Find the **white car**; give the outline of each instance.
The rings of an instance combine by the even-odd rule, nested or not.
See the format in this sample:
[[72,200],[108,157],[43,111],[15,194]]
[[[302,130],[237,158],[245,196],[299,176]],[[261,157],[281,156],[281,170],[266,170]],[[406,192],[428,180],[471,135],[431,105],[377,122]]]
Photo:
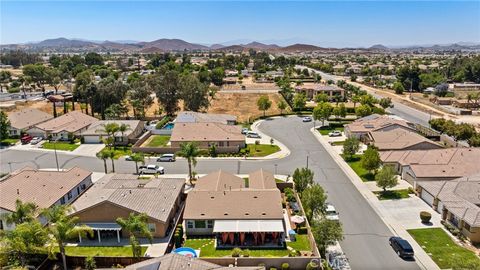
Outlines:
[[328,203],[326,203],[325,216],[325,218],[329,220],[338,221],[339,219],[339,215],[335,208],[332,204]]
[[304,117],[302,119],[303,122],[311,122],[312,121],[312,117],[308,116]]
[[164,168],[154,164],[150,164],[148,165],[144,165],[139,167],[141,175],[142,174],[164,174],[165,172]]
[[34,137],[30,142],[31,145],[35,145],[42,141],[44,139],[40,137]]
[[242,128],[241,133],[245,135],[246,134],[250,131],[249,130],[248,128]]
[[250,131],[248,131],[246,135],[246,137],[251,138],[261,138],[261,137],[258,133]]
[[157,162],[174,162],[176,159],[175,154],[163,154],[163,155],[158,158],[157,157]]
[[335,130],[329,133],[328,134],[329,137],[338,137],[342,136],[342,132],[337,130]]

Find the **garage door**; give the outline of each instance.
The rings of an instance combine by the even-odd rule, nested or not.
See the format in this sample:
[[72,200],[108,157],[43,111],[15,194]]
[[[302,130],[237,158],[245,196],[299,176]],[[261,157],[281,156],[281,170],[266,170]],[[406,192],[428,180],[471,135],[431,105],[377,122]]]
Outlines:
[[443,208],[444,206],[442,201],[439,201],[438,206],[436,211],[441,214],[442,214],[443,210]]
[[84,136],[84,143],[100,143],[100,136]]
[[422,190],[421,195],[421,199],[425,201],[430,207],[432,207],[434,199],[434,198],[431,194],[424,190]]

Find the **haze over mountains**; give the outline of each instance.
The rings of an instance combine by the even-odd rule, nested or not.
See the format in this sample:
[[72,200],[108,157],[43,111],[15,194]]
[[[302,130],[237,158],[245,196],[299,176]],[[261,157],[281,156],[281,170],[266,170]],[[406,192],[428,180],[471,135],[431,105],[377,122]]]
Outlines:
[[[20,44],[8,44],[0,46],[2,50],[20,49],[36,51],[92,51],[115,52],[129,52],[150,53],[170,51],[206,51],[210,50],[239,51],[251,49],[267,51],[289,52],[298,51],[309,51],[336,50],[339,48],[326,48],[308,44],[294,44],[286,46],[282,46],[275,44],[267,44],[255,41],[247,43],[240,43],[236,44],[232,42],[219,43],[208,46],[203,44],[192,43],[179,39],[168,39],[164,38],[148,42],[123,41],[93,41],[78,39],[56,38],[36,42]],[[417,49],[440,50],[480,50],[480,43],[466,42],[459,42],[459,43],[439,45],[410,46],[400,47],[388,47],[381,44],[377,44],[367,48],[354,48],[350,47],[349,49],[357,49],[377,51],[383,51],[403,49]]]

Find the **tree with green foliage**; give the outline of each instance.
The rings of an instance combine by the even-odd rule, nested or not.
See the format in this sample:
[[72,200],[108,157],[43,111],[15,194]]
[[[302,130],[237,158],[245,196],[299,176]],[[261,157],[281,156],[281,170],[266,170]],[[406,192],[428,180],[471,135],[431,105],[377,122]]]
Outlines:
[[0,111],[0,141],[8,138],[9,136],[9,132],[10,122],[8,118],[8,116],[4,111]]
[[263,117],[267,116],[266,115],[266,110],[270,109],[272,103],[268,96],[266,95],[261,95],[257,101],[257,105],[258,109],[263,111]]
[[212,70],[210,76],[212,83],[216,85],[216,86],[220,86],[223,84],[223,80],[225,77],[225,72],[223,68],[221,67],[217,67]]
[[319,184],[315,183],[307,187],[302,193],[302,204],[305,210],[308,220],[312,221],[315,217],[320,215],[325,212],[325,204],[327,196],[323,188]]
[[140,163],[144,164],[145,162],[145,157],[143,153],[134,153],[130,156],[132,161],[135,162],[136,170],[136,174],[139,174],[139,170],[138,163]]
[[288,105],[287,104],[283,99],[279,101],[277,105],[278,109],[280,110],[280,114],[283,115],[284,110],[286,109]]
[[455,127],[454,136],[456,140],[467,140],[471,138],[472,136],[476,134],[476,131],[474,126],[470,124],[466,123],[459,123],[461,124],[456,124]]
[[115,132],[116,134],[119,130],[119,125],[115,122],[106,122],[108,123],[101,124],[101,128],[95,131],[97,132],[95,133],[106,134],[106,138],[104,138],[104,141],[110,150],[112,146],[115,146]]
[[42,210],[42,216],[46,219],[47,223],[47,229],[49,234],[55,242],[55,244],[52,243],[49,247],[50,254],[51,252],[52,254],[56,247],[58,247],[61,255],[62,256],[63,266],[64,269],[68,269],[66,261],[65,244],[67,241],[75,238],[79,236],[85,237],[88,234],[93,237],[93,231],[89,226],[79,224],[79,218],[74,216],[69,215],[73,209],[71,205],[55,205],[55,206]]
[[105,150],[100,151],[96,154],[97,158],[103,160],[104,164],[104,169],[106,175],[108,173],[107,169],[107,165],[106,161],[109,159],[110,155],[109,150],[103,149]]
[[104,64],[104,62],[103,57],[99,54],[94,52],[90,52],[85,55],[85,64],[89,66],[97,65],[100,66]]
[[153,90],[147,86],[144,80],[134,80],[129,83],[129,89],[127,92],[127,96],[130,104],[131,104],[135,118],[140,119],[144,119],[146,110],[154,103],[154,99],[152,96]]
[[379,101],[379,105],[384,109],[386,109],[393,106],[393,104],[391,98],[387,97],[388,98],[381,98]]
[[159,72],[150,77],[147,81],[149,86],[156,94],[158,101],[163,107],[164,111],[170,116],[173,116],[178,109],[179,91],[179,75],[178,71],[172,70],[166,70],[163,74]]
[[380,170],[375,176],[376,185],[384,190],[382,191],[386,193],[386,189],[394,187],[398,184],[398,180],[395,172],[394,167],[386,165],[388,166],[383,166]]
[[292,176],[294,184],[295,190],[301,195],[304,190],[309,186],[313,184],[313,182],[314,172],[307,168],[296,168]]
[[1,70],[0,73],[0,93],[3,93],[3,85],[8,83],[11,80],[12,76],[11,72],[9,71]]
[[306,104],[306,98],[304,94],[302,93],[297,93],[299,94],[295,94],[293,98],[293,109],[297,111],[300,111],[304,109]]
[[141,251],[141,247],[138,243],[136,236],[146,237],[152,244],[153,236],[148,226],[148,216],[144,213],[137,214],[133,213],[130,213],[127,219],[120,217],[116,219],[117,224],[121,226],[123,230],[128,232],[130,236],[130,243],[132,247],[132,253],[133,257],[142,257]]
[[401,82],[397,81],[393,84],[393,89],[397,95],[398,94],[401,95],[405,90],[405,88]]
[[312,233],[313,235],[322,257],[325,257],[326,248],[331,245],[333,245],[338,241],[343,240],[343,231],[342,224],[338,221],[329,220],[324,218],[319,221],[313,222],[312,229]]
[[423,73],[419,75],[420,82],[419,87],[421,90],[425,89],[429,87],[433,87],[446,81],[446,78],[441,74],[437,72],[432,72],[430,73]]
[[195,167],[197,163],[196,157],[197,158],[200,154],[200,150],[198,146],[195,142],[188,142],[186,143],[181,143],[180,146],[180,150],[178,154],[178,155],[187,159],[188,169],[189,175],[188,173],[189,178],[189,182],[191,186],[192,184],[193,177],[192,170],[192,166]]
[[361,158],[361,167],[375,174],[376,170],[380,167],[381,163],[381,161],[379,153],[375,147],[369,146],[365,151]]
[[355,114],[359,117],[364,117],[372,114],[372,108],[368,105],[364,104],[366,105],[361,105],[356,108],[355,110]]
[[329,96],[327,94],[323,93],[318,93],[320,94],[315,95],[314,99],[316,103],[328,102],[329,100]]
[[189,74],[185,74],[180,76],[179,85],[179,93],[180,97],[183,101],[184,109],[186,110],[198,112],[199,111],[208,108],[209,104],[209,88],[207,84],[201,82],[196,76]]
[[321,102],[323,103],[319,103],[313,110],[313,114],[312,112],[313,118],[315,120],[321,120],[322,122],[322,126],[325,126],[325,121],[331,116],[333,109],[333,107],[327,102]]
[[358,139],[355,137],[353,136],[346,139],[343,145],[343,154],[345,158],[345,159],[349,160],[359,151],[360,147],[360,143]]
[[29,202],[22,202],[21,200],[17,199],[15,203],[15,211],[11,212],[12,213],[7,214],[5,219],[8,225],[9,224],[19,224],[34,221],[37,215],[38,207],[35,203]]

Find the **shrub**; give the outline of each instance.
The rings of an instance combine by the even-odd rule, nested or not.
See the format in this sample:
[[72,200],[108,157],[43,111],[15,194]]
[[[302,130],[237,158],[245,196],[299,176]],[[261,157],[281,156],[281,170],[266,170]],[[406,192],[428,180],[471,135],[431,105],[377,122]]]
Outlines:
[[287,263],[282,263],[281,268],[283,270],[288,270],[289,268],[289,264]]
[[164,128],[162,127],[170,121],[170,117],[166,116],[156,124],[156,129],[159,129]]
[[414,194],[415,192],[413,188],[411,187],[408,188],[408,193],[410,194]]
[[300,253],[300,252],[296,250],[290,250],[288,256],[289,257],[296,257],[301,254]]
[[307,227],[303,226],[301,227],[297,227],[297,233],[300,234],[307,234],[308,230],[307,231]]
[[425,211],[421,211],[420,214],[420,218],[423,224],[424,223],[429,223],[431,219],[431,213]]
[[94,258],[90,256],[89,256],[85,258],[85,269],[88,270],[92,270],[96,269],[96,263]]
[[234,257],[240,257],[240,256],[242,252],[243,251],[239,248],[234,248],[232,251],[231,256]]
[[285,188],[284,193],[287,201],[290,202],[296,202],[296,200],[293,190],[290,188]]
[[319,265],[316,263],[312,261],[308,263],[306,267],[306,270],[314,270],[318,269]]
[[245,257],[249,257],[250,256],[250,252],[249,249],[245,249],[244,251],[243,249],[242,256]]

